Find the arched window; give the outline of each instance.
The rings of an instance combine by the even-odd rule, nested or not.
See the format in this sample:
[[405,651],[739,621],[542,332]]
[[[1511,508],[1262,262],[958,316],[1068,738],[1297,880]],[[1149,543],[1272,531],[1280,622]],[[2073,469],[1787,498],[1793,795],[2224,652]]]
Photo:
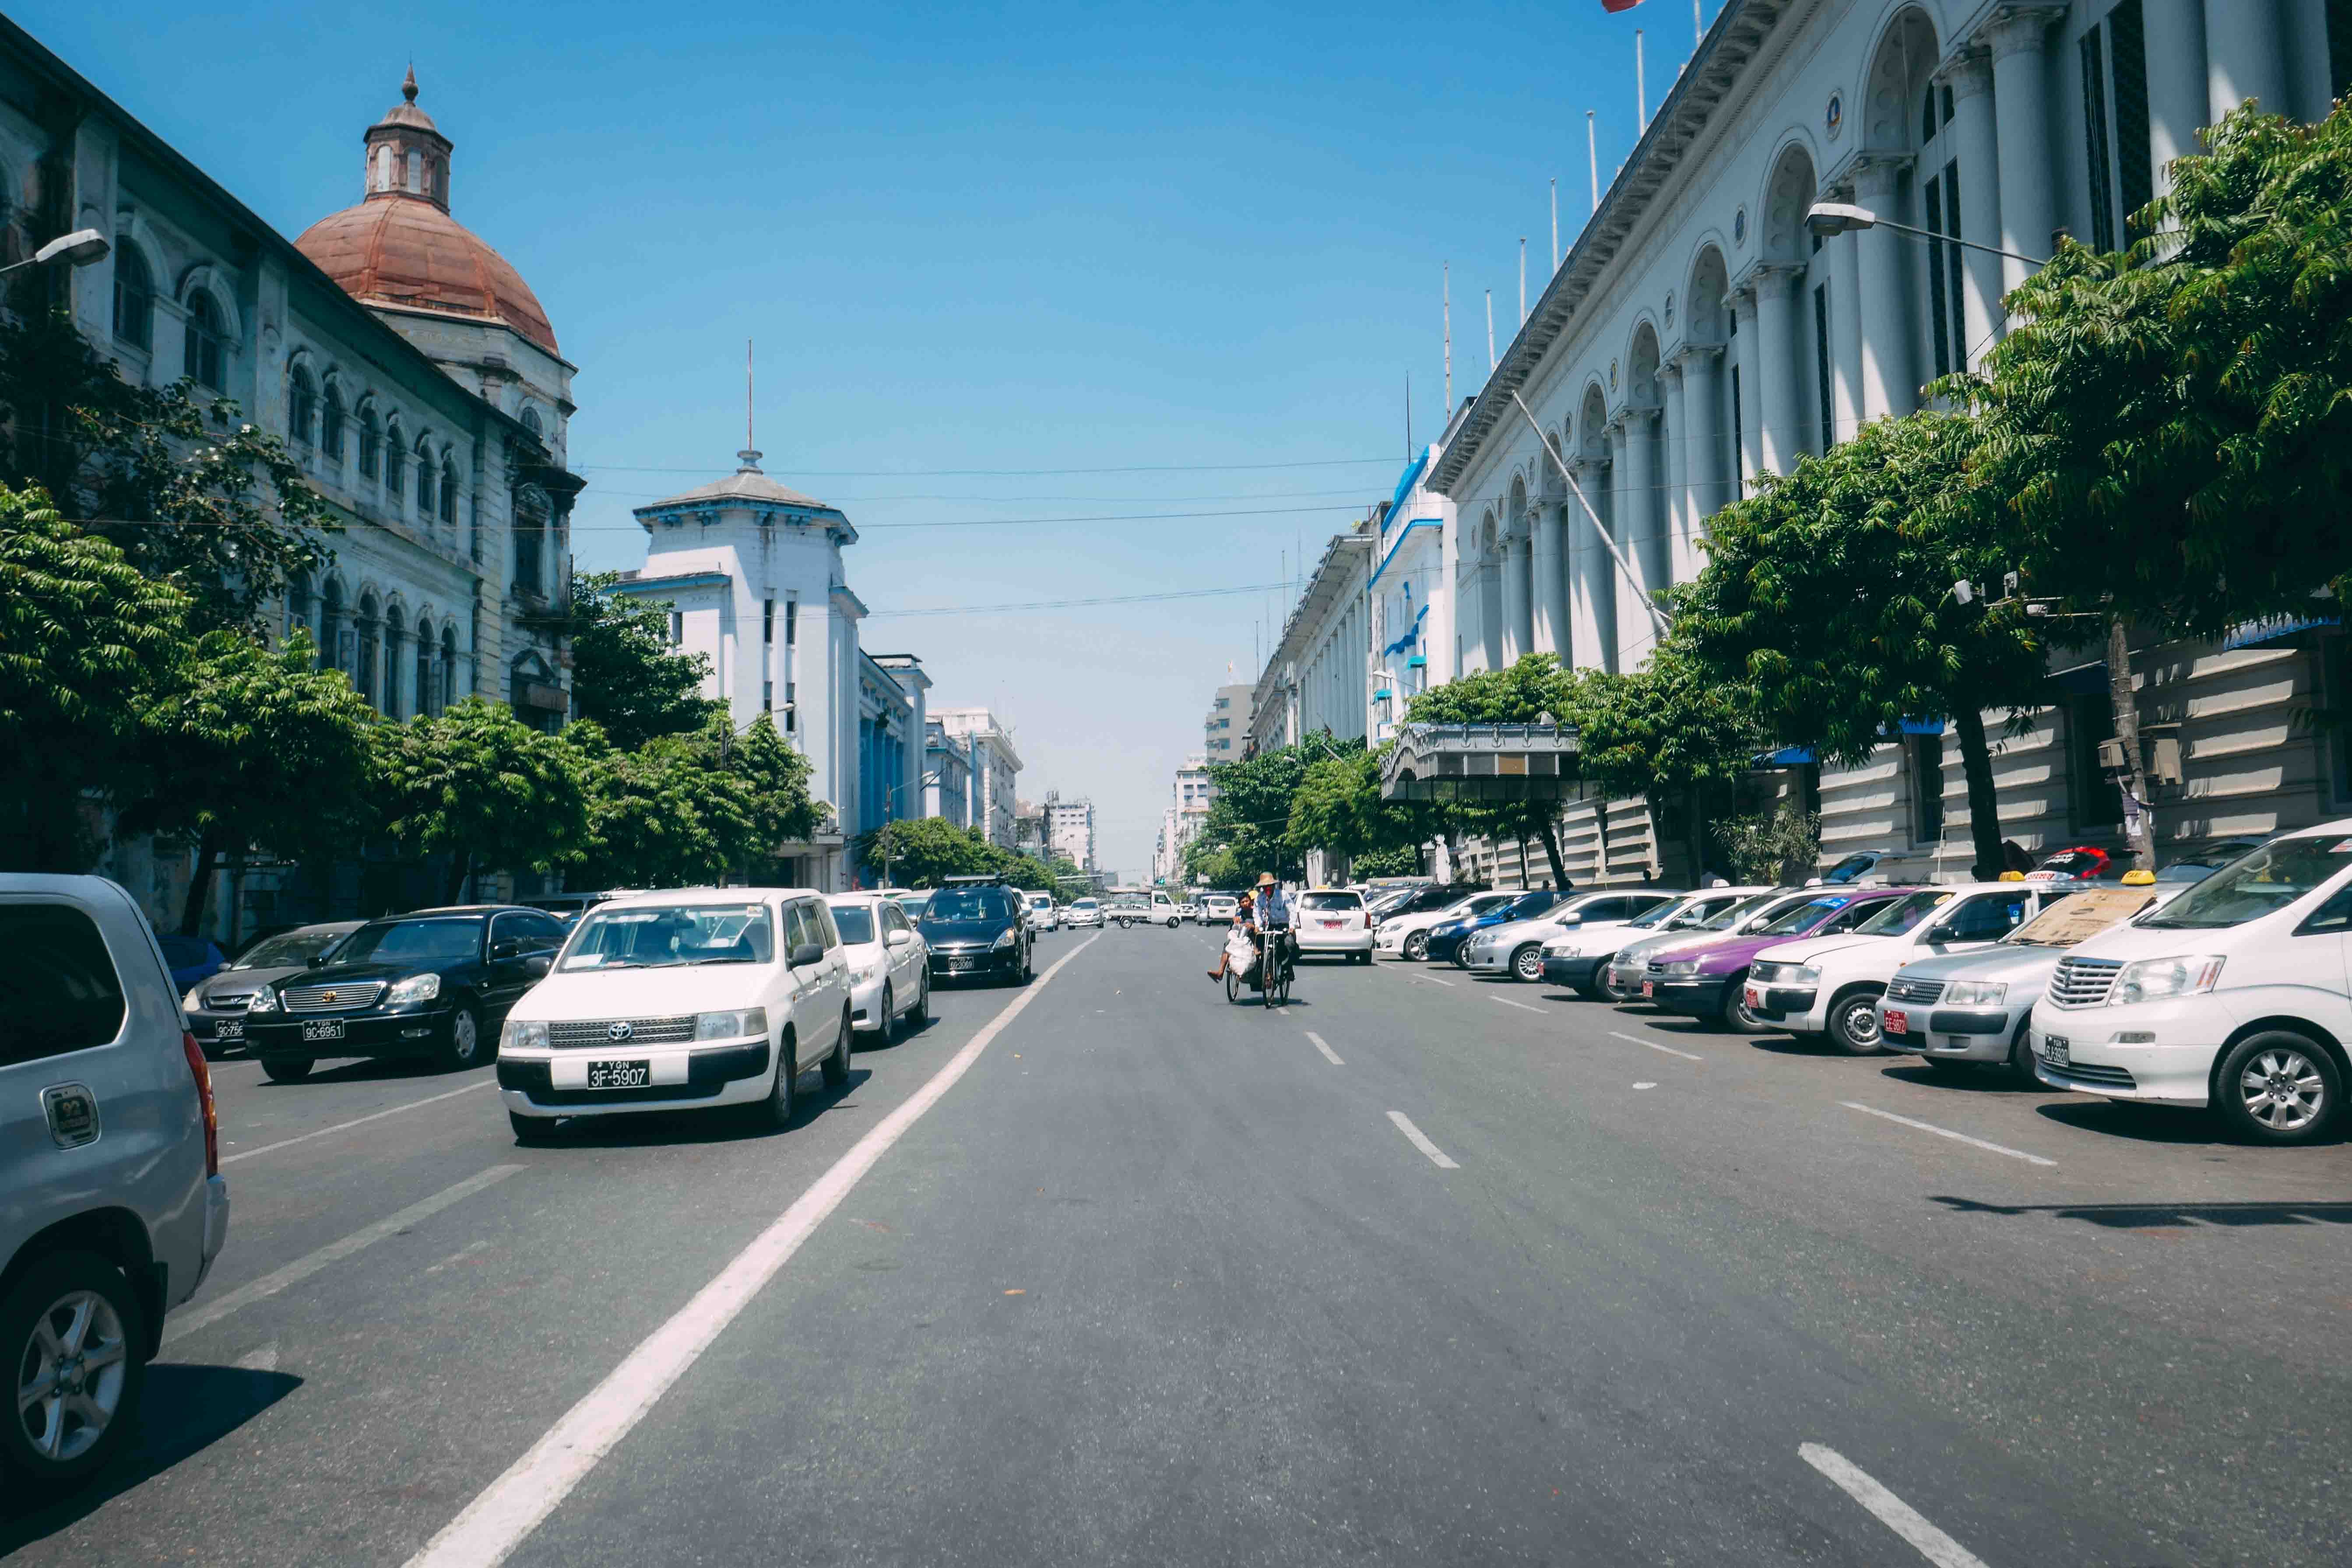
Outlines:
[[385,482],[388,497],[395,508],[403,507],[405,500],[405,455],[403,444],[403,433],[395,417],[389,425],[385,453],[386,460]]
[[401,689],[404,674],[403,656],[405,643],[405,623],[404,614],[395,605],[387,610],[384,637],[385,671],[383,710],[386,717],[397,720],[402,717]]
[[417,511],[422,519],[429,521],[434,517],[436,510],[435,487],[435,467],[429,446],[420,437],[416,449],[416,468],[415,496]]
[[152,279],[142,254],[134,245],[124,244],[115,251],[113,288],[113,335],[120,341],[148,353],[152,350],[153,300]]
[[457,521],[457,477],[453,458],[444,456],[440,477],[439,516],[443,524],[454,527]]
[[308,574],[298,573],[289,578],[286,592],[284,625],[284,637],[289,640],[297,632],[309,628],[311,624],[311,588]]
[[298,364],[292,368],[289,377],[287,414],[289,433],[292,439],[308,444],[316,440],[315,426],[318,400],[315,383],[307,368]]
[[339,466],[343,458],[346,414],[343,399],[338,384],[330,380],[323,394],[320,445],[331,460]]
[[376,150],[374,188],[379,191],[391,191],[394,187],[394,152],[390,144],[379,144]]
[[209,293],[200,288],[189,297],[184,332],[184,373],[204,386],[216,392],[226,390],[226,342],[221,310]]
[[434,633],[429,622],[420,616],[417,630],[414,675],[416,714],[430,715],[438,710],[436,685],[432,675],[436,646]]
[[352,672],[354,686],[363,698],[381,708],[382,704],[378,682],[380,624],[378,601],[372,594],[363,595],[360,603],[356,643],[356,658]]
[[535,438],[543,438],[544,431],[540,415],[535,407],[526,407],[521,414],[521,423],[528,433]]
[[359,463],[362,475],[372,479],[379,477],[383,455],[383,435],[377,414],[373,405],[363,403],[359,415]]
[[441,634],[441,654],[439,674],[439,707],[445,710],[457,700],[457,650],[454,625],[445,625]]
[[331,576],[324,584],[320,606],[319,635],[320,658],[322,667],[349,672],[347,637],[341,584]]

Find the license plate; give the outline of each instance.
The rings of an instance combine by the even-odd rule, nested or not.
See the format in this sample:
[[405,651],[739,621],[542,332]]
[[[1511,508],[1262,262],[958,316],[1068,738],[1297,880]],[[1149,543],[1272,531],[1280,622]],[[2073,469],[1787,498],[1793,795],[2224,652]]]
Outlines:
[[947,967],[950,972],[962,972],[971,970],[973,966],[974,960],[962,957],[951,957],[947,962]]
[[2071,1068],[2071,1045],[2068,1037],[2045,1036],[2041,1039],[2041,1054],[2049,1064],[2057,1068]]
[[1743,997],[1745,1005],[1750,1009],[1758,1009],[1763,1006],[1763,998],[1761,991],[1755,985],[1743,986]]
[[245,1019],[216,1019],[215,1026],[215,1038],[221,1040],[242,1039],[245,1034]]
[[650,1064],[645,1060],[593,1060],[587,1064],[586,1087],[591,1090],[643,1088],[649,1084]]
[[304,1043],[343,1040],[346,1037],[347,1027],[345,1020],[337,1019],[304,1020],[301,1028],[301,1037]]
[[1654,984],[1647,980],[1643,980],[1642,987],[1642,995],[1645,1000],[1654,998]]
[[1907,1013],[1903,1009],[1886,1008],[1884,1013],[1884,1028],[1887,1034],[1896,1036],[1908,1036]]
[[1340,928],[1344,922],[1339,920],[1323,920],[1318,922],[1323,929],[1336,930]]

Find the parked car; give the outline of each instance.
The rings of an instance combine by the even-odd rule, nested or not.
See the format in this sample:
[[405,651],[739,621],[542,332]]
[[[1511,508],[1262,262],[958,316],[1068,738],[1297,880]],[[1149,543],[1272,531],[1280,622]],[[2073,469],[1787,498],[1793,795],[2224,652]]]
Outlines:
[[1051,931],[1056,929],[1059,922],[1059,912],[1052,894],[1042,892],[1033,892],[1026,895],[1025,902],[1033,930],[1043,931]]
[[2231,862],[2260,847],[2268,840],[2260,837],[2237,837],[2194,841],[2175,847],[2167,864],[2154,874],[2158,883],[2191,883],[2202,879]]
[[1187,900],[1178,902],[1178,915],[1180,921],[1198,923],[1202,921],[1202,908],[1197,900]]
[[1472,894],[1433,910],[1384,919],[1375,931],[1375,952],[1418,962],[1430,957],[1430,934],[1433,927],[1459,919],[1472,918],[1501,908],[1521,896],[1514,891],[1496,891]]
[[1873,849],[1847,853],[1813,880],[1824,886],[1858,885],[1864,879],[1875,873],[1880,864],[1894,857],[1889,849]]
[[229,1218],[228,1187],[219,1173],[217,1116],[207,1066],[183,1022],[164,952],[141,910],[121,886],[99,877],[0,874],[0,944],[11,955],[13,1015],[0,1044],[0,1363],[8,1369],[17,1414],[0,1424],[0,1495],[51,1499],[109,1463],[138,1430],[146,1365],[159,1351],[166,1312],[195,1294],[224,1245]]
[[1851,928],[1824,929],[1757,952],[1744,988],[1745,1010],[1765,1027],[1779,1027],[1803,1037],[1825,1037],[1838,1048],[1859,1056],[1881,1049],[1878,999],[1901,966],[1914,960],[1986,948],[2014,930],[2049,903],[2075,890],[2064,885],[2012,881],[1907,889]]
[[1508,896],[1504,902],[1475,912],[1455,916],[1432,924],[1426,935],[1427,955],[1432,962],[1451,962],[1461,967],[1465,944],[1476,933],[1501,924],[1528,921],[1552,910],[1577,895],[1549,889],[1524,890]]
[[498,1026],[514,1003],[547,972],[566,934],[552,914],[521,906],[466,906],[427,910],[367,922],[341,940],[325,963],[257,989],[246,1011],[247,1045],[271,1080],[287,1083],[306,1078],[320,1058],[432,1058],[448,1070],[469,1068],[494,1053]]
[[1231,922],[1238,906],[1237,896],[1226,893],[1212,893],[1202,897],[1202,905],[1204,922],[1223,924]]
[[1655,951],[1647,960],[1643,995],[1664,1010],[1717,1021],[1724,1027],[1758,1033],[1776,1026],[1747,1004],[1745,985],[1757,953],[1793,939],[1827,936],[1852,931],[1899,895],[1899,890],[1815,887],[1769,904],[1732,935],[1700,940]]
[[780,1129],[791,1122],[799,1074],[820,1063],[828,1087],[846,1084],[853,1054],[849,968],[838,927],[822,895],[812,889],[689,889],[643,894],[602,904],[582,916],[550,973],[514,1006],[499,1038],[498,1079],[517,1142],[539,1142],[561,1118],[656,1110],[747,1107],[766,1125]]
[[588,910],[613,900],[632,896],[635,889],[606,889],[544,895],[539,898],[520,900],[524,906],[541,910],[552,915],[567,929]]
[[1026,923],[1019,889],[981,879],[951,879],[932,897],[917,929],[929,946],[932,980],[982,978],[1025,985],[1034,975],[1034,933]]
[[2036,1079],[2027,1034],[2029,1018],[2065,951],[2167,896],[2155,886],[2094,888],[2050,903],[1990,948],[1906,962],[1895,973],[1877,1004],[1881,1042],[1887,1050],[1916,1052],[1930,1068],[1957,1073],[1978,1064],[2004,1065],[2028,1084]]
[[1369,910],[1370,923],[1376,931],[1381,924],[1391,920],[1446,910],[1462,901],[1471,894],[1489,890],[1483,883],[1441,885],[1427,883],[1402,889],[1373,903]]
[[2152,910],[2089,938],[2061,959],[2043,998],[2035,1005],[2028,1034],[2042,1083],[2120,1100],[2216,1110],[2239,1134],[2266,1143],[2296,1144],[2325,1138],[2340,1123],[2347,1069],[2344,1041],[2352,1040],[2352,998],[2347,995],[2347,962],[2352,949],[2352,819],[2273,838]]
[[226,959],[218,946],[206,938],[164,933],[158,936],[157,940],[170,970],[170,978],[176,994],[184,994],[186,990],[226,968]]
[[1105,922],[1104,907],[1099,900],[1092,897],[1083,897],[1070,902],[1065,912],[1065,922],[1072,929],[1101,929]]
[[1306,889],[1295,897],[1292,932],[1298,955],[1336,954],[1350,963],[1371,963],[1373,934],[1368,925],[1361,894],[1349,889],[1323,888]]
[[[1550,932],[1541,949],[1540,977],[1552,984],[1569,986],[1589,1000],[1601,1000],[1605,994],[1605,972],[1613,957],[1629,945],[1654,938],[1696,932],[1713,917],[1771,889],[1759,887],[1725,887],[1674,895],[1644,912],[1621,921],[1585,921]],[[1638,994],[1638,977],[1628,994]]]
[[931,895],[930,889],[886,891],[884,895],[898,904],[910,922],[919,922]]
[[848,967],[853,1029],[874,1034],[882,1045],[894,1043],[902,1016],[919,1027],[929,1022],[930,984],[928,945],[894,900],[876,893],[836,894],[827,900]]
[[244,1045],[246,1011],[255,994],[264,985],[292,977],[324,961],[335,944],[365,923],[357,920],[299,927],[250,945],[219,973],[187,989],[182,1005],[188,1029],[208,1059]]
[[[1781,911],[1817,894],[1811,889],[1773,888],[1748,893],[1697,918],[1696,925],[1626,942],[1599,972],[1599,987],[1604,1000],[1620,1004],[1642,1000],[1649,984],[1648,961],[1658,952],[1707,940],[1754,933]],[[1708,890],[1717,893],[1738,893],[1739,889],[1724,888]]]
[[1566,931],[1615,928],[1638,916],[1678,901],[1683,895],[1670,889],[1645,889],[1576,893],[1545,911],[1525,920],[1508,921],[1478,930],[1458,950],[1457,962],[1474,973],[1507,974],[1517,980],[1532,983],[1543,979],[1544,942]]

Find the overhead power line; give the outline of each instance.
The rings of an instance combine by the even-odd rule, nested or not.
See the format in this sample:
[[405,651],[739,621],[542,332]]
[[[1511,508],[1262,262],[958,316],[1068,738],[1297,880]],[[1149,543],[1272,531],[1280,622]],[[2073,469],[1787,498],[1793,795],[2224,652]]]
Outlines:
[[1117,605],[1237,595],[1265,592],[1287,586],[1281,583],[1265,584],[1136,595],[986,605],[873,611],[865,618],[874,618],[1021,612],[1049,609]]
[[[1172,472],[1213,472],[1373,465],[1394,468],[1398,461],[1393,456],[1368,458],[1225,464],[1199,462],[1162,465],[1134,465],[1093,468],[851,470],[790,469],[794,476],[815,478],[1007,477]],[[582,471],[711,474],[718,471],[709,465],[676,467],[586,464]]]

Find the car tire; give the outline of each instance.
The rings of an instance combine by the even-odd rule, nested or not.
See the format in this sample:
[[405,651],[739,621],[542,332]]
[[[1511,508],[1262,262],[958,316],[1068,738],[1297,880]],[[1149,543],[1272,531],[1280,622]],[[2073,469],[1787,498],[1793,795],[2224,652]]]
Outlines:
[[1722,1026],[1733,1032],[1751,1035],[1771,1032],[1775,1026],[1748,1009],[1745,1002],[1745,982],[1748,972],[1743,970],[1731,977],[1719,1005],[1718,1017]]
[[895,997],[893,989],[887,982],[878,1002],[878,1016],[876,1045],[887,1047],[897,1042],[897,1022],[894,1012]]
[[[146,1366],[147,1327],[136,1291],[121,1268],[96,1253],[74,1250],[55,1253],[30,1265],[0,1301],[0,1338],[16,1388],[26,1387],[26,1372],[69,1370],[78,1386],[75,1410],[41,1397],[0,1429],[0,1469],[24,1478],[28,1498],[75,1485],[110,1462],[137,1426]],[[73,1337],[67,1358],[58,1358],[41,1344],[40,1328],[46,1319],[51,1341]],[[71,1333],[85,1307],[89,1310],[77,1337]]]
[[1370,966],[1373,962],[1374,955],[1370,950],[1352,955],[1355,962],[1363,966]]
[[1518,949],[1512,956],[1510,967],[1513,977],[1519,982],[1532,984],[1540,983],[1543,978],[1543,960],[1541,948],[1534,944],[1527,944]]
[[1034,949],[1024,949],[1021,972],[1018,980],[1019,984],[1025,986],[1034,981],[1035,973],[1034,959]]
[[1880,991],[1866,987],[1844,993],[1832,1002],[1827,1016],[1829,1026],[1826,1037],[1839,1051],[1854,1056],[1876,1055],[1883,1050],[1876,1005]]
[[1606,992],[1599,985],[1588,984],[1572,986],[1575,993],[1580,999],[1590,1002],[1601,1002],[1608,999]]
[[1426,933],[1416,931],[1410,933],[1403,939],[1401,951],[1402,957],[1410,961],[1418,962],[1427,961],[1429,944]]
[[2311,1143],[2326,1135],[2338,1117],[2343,1091],[2342,1077],[2332,1056],[2309,1037],[2293,1031],[2273,1029],[2253,1034],[2225,1054],[2216,1077],[2214,1100],[2226,1123],[2248,1141],[2274,1145]]
[[826,1057],[822,1068],[823,1080],[826,1087],[835,1089],[845,1087],[849,1079],[854,1040],[850,1011],[845,1005],[841,1019],[840,1037],[835,1049]]
[[299,1082],[308,1078],[315,1067],[315,1061],[310,1058],[277,1057],[262,1058],[262,1067],[266,1077],[273,1082],[283,1083]]
[[782,1131],[789,1127],[793,1116],[798,1070],[793,1037],[788,1034],[779,1042],[776,1070],[769,1093],[753,1107],[755,1119],[761,1127],[772,1131]]
[[444,1070],[456,1071],[466,1070],[480,1064],[484,1058],[478,1017],[470,1006],[461,1005],[452,1013],[439,1054],[439,1062]]
[[918,1028],[927,1026],[930,1021],[930,982],[927,963],[925,972],[921,979],[918,998],[908,1013],[909,1021]]
[[2031,1088],[2042,1088],[2037,1073],[2035,1059],[2029,1039],[2031,1011],[2026,1018],[2021,1021],[2014,1036],[2005,1067],[2011,1078],[2021,1085]]
[[554,1119],[526,1116],[510,1110],[509,1114],[511,1131],[515,1142],[520,1145],[535,1145],[549,1142],[552,1136]]

